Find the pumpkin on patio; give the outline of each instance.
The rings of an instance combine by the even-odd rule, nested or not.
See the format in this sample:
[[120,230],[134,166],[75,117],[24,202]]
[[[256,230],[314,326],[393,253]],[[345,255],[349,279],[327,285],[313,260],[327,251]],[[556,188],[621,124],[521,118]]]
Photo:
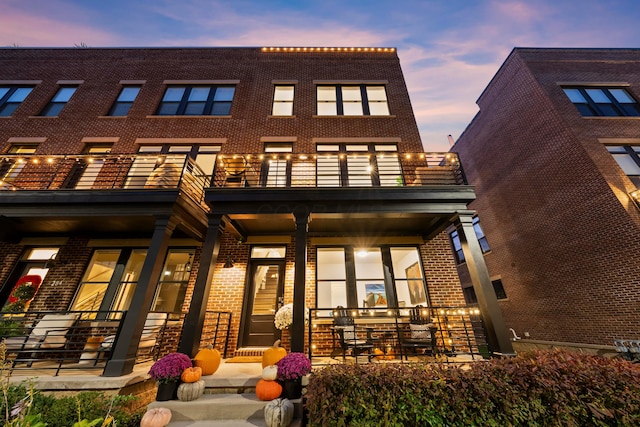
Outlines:
[[204,394],[205,384],[204,380],[199,380],[192,383],[183,383],[178,386],[177,394],[178,400],[183,401],[191,401],[197,399]]
[[191,368],[186,368],[182,373],[180,378],[183,383],[191,383],[196,382],[201,379],[202,373],[202,369],[199,367],[189,367]]
[[172,415],[171,410],[167,408],[160,407],[158,408],[149,409],[143,416],[140,422],[140,427],[163,427],[168,425],[171,419]]
[[269,401],[277,398],[281,395],[282,391],[282,386],[276,381],[260,379],[256,385],[256,395],[260,400],[265,401]]
[[270,365],[262,369],[262,378],[266,380],[272,380],[270,381],[276,380],[277,376],[278,369],[276,365]]
[[286,427],[290,425],[293,419],[294,413],[294,405],[290,400],[278,398],[266,404],[264,408],[264,415],[265,421],[268,427]]
[[215,373],[219,367],[221,361],[221,357],[220,352],[211,345],[208,345],[205,349],[201,349],[194,358],[194,366],[202,368],[202,375],[211,375]]
[[383,360],[385,359],[385,355],[383,351],[381,349],[377,348],[375,348],[373,352],[377,360]]
[[264,368],[271,365],[274,365],[287,354],[286,349],[279,347],[280,339],[274,342],[273,346],[269,348],[263,352],[262,361],[262,367]]

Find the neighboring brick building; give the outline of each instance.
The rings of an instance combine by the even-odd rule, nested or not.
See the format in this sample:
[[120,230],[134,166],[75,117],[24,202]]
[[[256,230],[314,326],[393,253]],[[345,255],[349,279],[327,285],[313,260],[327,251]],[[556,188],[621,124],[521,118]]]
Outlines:
[[[466,205],[475,198],[454,155],[424,153],[395,48],[226,48],[32,49],[0,49],[0,178],[1,258],[0,299],[5,302],[19,277],[37,273],[45,279],[29,310],[127,310],[105,374],[117,375],[130,370],[148,311],[170,312],[180,351],[192,353],[200,347],[206,311],[231,311],[230,350],[271,344],[278,333],[273,326],[273,312],[283,303],[294,302],[296,309],[290,334],[291,348],[301,351],[306,344],[302,306],[329,309],[317,312],[319,324],[331,324],[330,309],[339,305],[364,309],[368,292],[378,292],[377,308],[407,308],[421,304],[436,307],[465,305],[445,229],[454,223],[464,236],[470,232],[473,213]],[[481,307],[494,351],[511,351],[494,297]],[[475,241],[466,246],[467,256],[478,260],[477,289],[490,285]]]
[[[503,298],[499,303],[508,328],[513,328],[518,336],[535,340],[612,346],[614,338],[639,339],[640,333],[640,212],[630,195],[640,184],[640,49],[543,49],[515,48],[477,101],[481,109],[451,150],[460,156],[469,183],[475,186],[477,198],[470,206],[477,211],[490,250],[485,256],[489,272]],[[466,281],[464,264],[460,264],[461,280]],[[468,300],[473,300],[473,292],[467,291]]]

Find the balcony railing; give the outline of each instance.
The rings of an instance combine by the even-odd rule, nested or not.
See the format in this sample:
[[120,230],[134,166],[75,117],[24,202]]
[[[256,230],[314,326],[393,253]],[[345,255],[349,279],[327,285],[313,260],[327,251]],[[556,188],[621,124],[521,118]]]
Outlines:
[[464,185],[466,181],[457,153],[384,153],[356,154],[346,153],[316,154],[272,153],[260,154],[222,154],[218,156],[212,179],[212,187],[256,187],[260,188],[321,187],[384,187],[446,185]]
[[209,185],[210,177],[205,174],[195,162],[184,154],[169,154],[165,155],[53,155],[49,156],[29,155],[5,155],[0,158],[0,190],[8,191],[39,190],[101,190],[130,189],[135,190],[178,189],[198,203],[203,203],[204,195],[203,189]]
[[350,360],[360,363],[375,360],[396,360],[402,362],[444,361],[448,363],[466,362],[490,357],[490,349],[487,342],[484,324],[478,308],[473,306],[434,306],[420,308],[421,315],[431,323],[434,347],[430,348],[430,341],[426,342],[425,346],[415,345],[415,341],[407,342],[412,338],[410,308],[403,307],[361,308],[345,309],[353,320],[355,335],[349,349],[342,347],[334,320],[334,309],[328,308],[310,309],[308,322],[309,356],[312,360],[322,360],[327,357]]

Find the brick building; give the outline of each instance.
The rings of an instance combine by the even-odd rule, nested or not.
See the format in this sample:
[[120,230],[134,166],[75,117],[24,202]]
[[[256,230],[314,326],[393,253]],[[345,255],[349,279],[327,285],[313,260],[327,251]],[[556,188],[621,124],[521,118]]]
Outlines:
[[[497,290],[506,326],[523,339],[610,346],[614,338],[640,339],[640,213],[631,195],[640,185],[640,106],[640,49],[543,49],[515,48],[478,99],[479,112],[451,150],[460,155],[469,183],[475,186],[477,198],[470,206],[477,210],[486,240],[485,260]],[[459,266],[463,283],[468,282],[463,262]],[[465,292],[469,301],[473,301],[473,293],[470,289]]]
[[[131,371],[149,311],[168,313],[176,349],[192,354],[205,344],[206,318],[212,312],[231,312],[228,342],[231,351],[268,345],[281,334],[274,326],[274,311],[284,303],[294,303],[294,321],[288,332],[292,350],[303,351],[308,347],[309,334],[305,334],[303,305],[312,309],[317,325],[331,324],[331,309],[339,305],[359,310],[370,306],[367,298],[373,293],[375,309],[464,306],[461,288],[445,228],[456,225],[462,237],[472,233],[472,212],[467,206],[475,197],[453,153],[424,153],[395,48],[230,48],[32,49],[12,48],[0,50],[0,114],[1,190],[0,299],[7,301],[20,278],[36,274],[44,279],[28,310],[78,312],[122,320],[105,368],[105,375],[116,376]],[[495,298],[489,295],[481,306],[493,351],[511,351]],[[481,300],[490,284],[475,236],[464,246]]]

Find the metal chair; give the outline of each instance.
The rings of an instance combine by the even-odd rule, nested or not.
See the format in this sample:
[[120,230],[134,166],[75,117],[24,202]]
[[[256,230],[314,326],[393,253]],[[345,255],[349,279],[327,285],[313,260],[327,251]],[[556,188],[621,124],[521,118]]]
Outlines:
[[417,354],[418,349],[424,350],[423,354],[436,356],[438,351],[437,346],[437,327],[431,321],[428,309],[420,305],[410,308],[409,329],[400,332],[400,343],[403,357],[408,360],[408,354],[410,349],[413,354]]
[[332,329],[334,334],[334,344],[336,335],[338,337],[339,348],[335,348],[331,355],[332,358],[341,353],[344,362],[345,361],[347,352],[356,357],[361,354],[366,353],[369,361],[374,357],[373,352],[373,343],[371,333],[371,328],[366,328],[366,339],[358,338],[358,330],[355,324],[354,318],[349,314],[349,310],[339,305],[334,311],[334,324]]

